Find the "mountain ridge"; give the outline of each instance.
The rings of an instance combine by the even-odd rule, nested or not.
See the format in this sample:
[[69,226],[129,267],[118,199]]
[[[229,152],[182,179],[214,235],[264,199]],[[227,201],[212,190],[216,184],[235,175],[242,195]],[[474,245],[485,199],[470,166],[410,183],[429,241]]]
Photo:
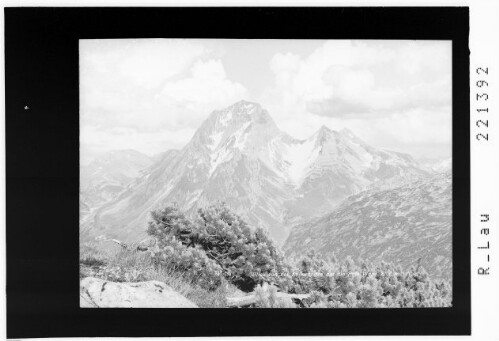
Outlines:
[[294,226],[282,248],[288,256],[298,256],[312,250],[324,256],[336,256],[340,261],[349,256],[355,259],[359,258],[373,262],[382,260],[395,263],[407,268],[421,258],[421,265],[435,278],[452,279],[452,173],[446,172],[398,184],[392,187],[370,189],[348,197],[337,207],[324,215]]
[[148,167],[153,163],[153,159],[146,155],[135,150],[130,149],[110,151],[95,159],[87,165],[80,167],[80,207],[82,207],[82,218],[93,209],[117,197],[125,188],[128,184],[136,178]]
[[167,152],[131,183],[118,197],[102,206],[82,228],[86,237],[104,235],[124,240],[139,238],[144,235],[149,211],[175,202],[183,209],[193,214],[196,209],[217,201],[225,201],[253,225],[265,227],[280,245],[288,235],[290,226],[303,220],[326,212],[349,196],[378,181],[411,174],[423,176],[427,174],[410,155],[382,150],[368,145],[349,130],[335,131],[323,126],[305,140],[296,139],[279,130],[269,113],[259,103],[240,101],[226,108],[212,112],[195,133],[192,139],[182,149]]

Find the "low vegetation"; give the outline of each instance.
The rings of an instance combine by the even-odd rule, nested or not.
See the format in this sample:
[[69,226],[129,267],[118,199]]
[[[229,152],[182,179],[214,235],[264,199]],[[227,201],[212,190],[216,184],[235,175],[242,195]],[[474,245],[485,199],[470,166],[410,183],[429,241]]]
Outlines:
[[[268,308],[291,308],[295,307],[314,308],[444,307],[452,305],[451,285],[445,281],[436,281],[429,278],[425,270],[418,263],[406,271],[387,263],[373,264],[347,259],[343,262],[324,259],[312,252],[298,260],[286,260],[271,239],[263,229],[250,227],[244,220],[222,203],[199,210],[196,219],[190,219],[173,205],[154,212],[147,228],[147,233],[157,241],[145,251],[124,248],[115,254],[101,252],[93,245],[83,244],[80,249],[80,278],[91,276],[117,282],[137,282],[151,280],[162,281],[201,307],[227,307],[227,298],[252,293],[256,299],[251,307]],[[298,301],[278,295],[278,293],[307,294],[307,298]]]
[[[189,299],[200,307],[213,308],[221,308],[226,306],[226,297],[237,295],[241,295],[238,289],[226,282],[211,290],[207,290],[199,285],[194,278],[172,266],[165,265],[159,266],[155,265],[153,258],[147,253],[134,250],[128,250],[124,249],[112,255],[104,256],[108,258],[99,258],[99,262],[88,262],[80,261],[80,278],[91,277],[96,277],[115,282],[139,282],[153,280],[164,282],[174,290]],[[84,248],[89,252],[96,249],[87,246]],[[90,259],[89,256],[84,259]]]

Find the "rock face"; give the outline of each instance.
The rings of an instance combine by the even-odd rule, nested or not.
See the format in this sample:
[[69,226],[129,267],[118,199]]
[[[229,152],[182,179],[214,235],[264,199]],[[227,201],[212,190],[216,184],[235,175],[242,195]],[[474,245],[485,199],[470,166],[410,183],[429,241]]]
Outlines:
[[345,198],[362,190],[375,182],[399,176],[427,175],[409,155],[382,150],[369,146],[348,130],[336,131],[323,127],[306,140],[297,140],[279,130],[268,112],[256,103],[241,101],[222,110],[214,111],[202,124],[188,144],[180,150],[172,150],[164,153],[161,158],[130,183],[120,195],[100,206],[80,228],[80,239],[87,241],[103,236],[128,242],[144,238],[150,211],[160,208],[175,202],[181,210],[194,214],[197,209],[222,200],[240,214],[253,226],[261,226],[269,231],[274,240],[282,244],[288,236],[290,227],[309,218],[327,213]]
[[80,282],[80,307],[83,308],[198,308],[195,304],[163,283],[158,281],[153,281],[133,283],[123,283],[111,282],[97,278],[87,277]]

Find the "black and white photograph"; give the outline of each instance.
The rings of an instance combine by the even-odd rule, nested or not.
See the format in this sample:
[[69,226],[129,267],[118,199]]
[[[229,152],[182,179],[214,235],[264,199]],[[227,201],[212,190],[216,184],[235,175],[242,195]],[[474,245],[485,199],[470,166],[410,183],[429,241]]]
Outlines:
[[453,194],[452,165],[452,40],[188,39],[143,39],[79,39],[80,171],[79,185],[79,254],[80,308],[93,308],[449,308],[453,306],[452,211]]
[[220,4],[180,3],[170,0],[154,0],[147,4],[121,2],[59,7],[30,6],[12,0],[4,9],[4,28],[5,122],[4,157],[5,169],[5,214],[5,284],[6,334],[8,339],[50,338],[265,337],[294,337],[333,336],[343,341],[354,335],[361,341],[384,335],[404,340],[416,336],[472,336],[473,340],[494,340],[498,333],[496,276],[497,148],[496,100],[498,44],[490,39],[499,21],[486,17],[499,6],[479,0],[471,4],[450,0],[444,5],[424,3],[403,7],[384,1],[358,0],[351,7],[334,0],[318,0],[317,4],[276,0],[276,4],[222,0]]

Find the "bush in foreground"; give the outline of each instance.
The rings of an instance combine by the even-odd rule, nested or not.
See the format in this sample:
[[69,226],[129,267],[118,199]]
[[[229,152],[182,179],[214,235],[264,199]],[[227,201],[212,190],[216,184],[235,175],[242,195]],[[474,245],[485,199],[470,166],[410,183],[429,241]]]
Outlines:
[[224,204],[218,204],[198,211],[198,217],[196,224],[199,235],[198,242],[209,257],[217,262],[223,270],[224,277],[242,290],[248,292],[254,289],[256,285],[267,282],[276,284],[283,288],[282,278],[274,274],[287,270],[283,257],[268,234],[261,228],[250,228],[244,220],[232,211]]
[[447,307],[452,305],[451,285],[443,280],[435,281],[430,279],[425,270],[419,265],[413,267],[406,271],[384,262],[378,265],[357,264],[350,259],[342,263],[327,263],[312,253],[298,262],[298,269],[311,271],[313,272],[303,272],[293,277],[294,282],[298,284],[297,288],[302,292],[312,294],[304,301],[309,307],[352,308],[403,307]]
[[148,233],[159,241],[153,252],[153,257],[158,263],[167,262],[174,265],[178,270],[200,274],[200,279],[207,288],[214,289],[219,285],[221,276],[242,290],[248,292],[252,291],[256,285],[266,282],[276,282],[281,288],[285,288],[287,284],[281,277],[274,274],[290,271],[281,254],[263,229],[259,228],[253,229],[249,227],[247,223],[222,203],[198,210],[198,216],[193,222],[186,218],[184,214],[174,207],[169,207],[152,213],[152,218],[148,228]]
[[207,256],[206,252],[199,247],[199,244],[194,241],[197,229],[187,217],[175,207],[166,207],[165,209],[153,212],[151,213],[152,219],[149,223],[147,233],[155,237],[157,241],[156,245],[149,250],[151,256],[154,263],[158,266],[169,269],[172,271],[181,273],[186,277],[195,282],[201,287],[208,290],[214,290],[220,286],[222,282],[222,268],[217,262]]

